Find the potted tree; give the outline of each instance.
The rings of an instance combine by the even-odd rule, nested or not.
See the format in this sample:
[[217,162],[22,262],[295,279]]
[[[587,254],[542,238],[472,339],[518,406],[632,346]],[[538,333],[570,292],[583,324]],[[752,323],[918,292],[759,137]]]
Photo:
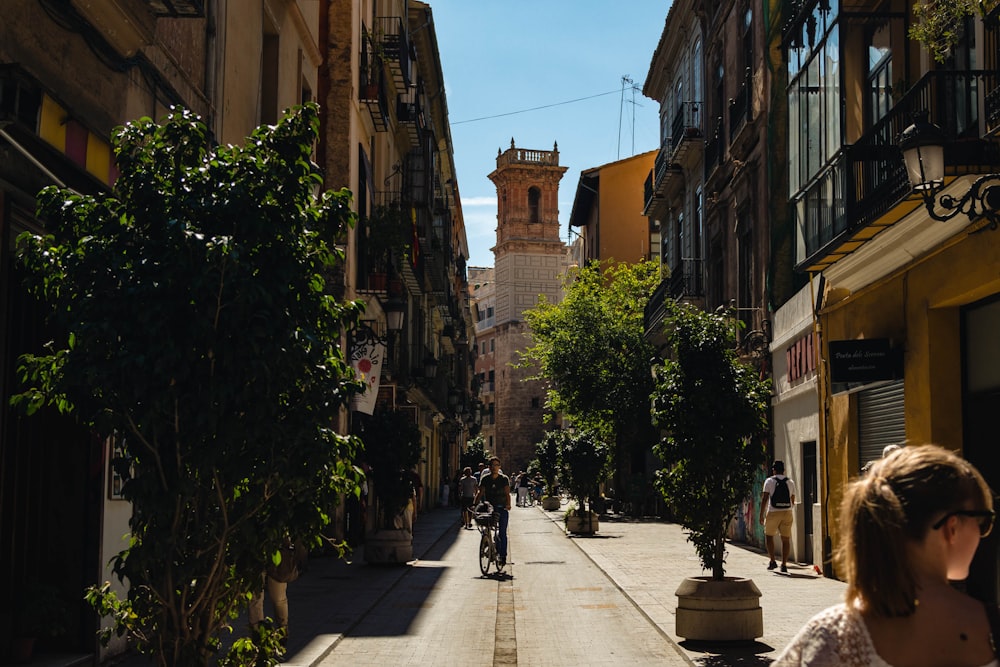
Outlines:
[[590,508],[589,503],[599,495],[599,485],[610,473],[612,457],[612,448],[591,429],[569,434],[563,441],[560,448],[560,468],[562,482],[576,502],[575,508],[570,508],[566,514],[566,530],[571,533],[592,534],[598,530],[598,517]]
[[542,440],[536,445],[537,467],[544,481],[545,487],[542,499],[542,508],[547,511],[558,510],[561,503],[560,498],[556,490],[556,481],[559,471],[561,446],[569,433],[560,429],[546,432]]
[[36,643],[40,639],[52,639],[60,637],[66,633],[69,621],[69,606],[60,596],[57,586],[36,581],[32,581],[25,585],[20,593],[15,599],[19,600],[14,621],[14,630],[11,648],[11,658],[15,663],[27,662],[32,659]]
[[694,640],[751,640],[763,634],[763,620],[759,602],[760,592],[750,579],[725,576],[726,535],[741,502],[751,495],[756,474],[766,458],[760,438],[766,431],[766,417],[770,394],[769,382],[760,378],[758,369],[740,361],[736,354],[735,319],[732,312],[707,313],[692,306],[667,302],[666,336],[669,358],[656,368],[656,386],[652,397],[653,419],[665,435],[653,449],[665,465],[657,474],[657,485],[678,522],[687,529],[704,569],[712,574],[687,578],[677,590],[679,602],[676,618],[677,635]]
[[370,469],[371,496],[376,500],[374,509],[375,531],[365,538],[365,560],[369,563],[405,563],[412,560],[412,526],[407,512],[414,492],[410,470],[419,463],[422,451],[420,430],[408,415],[400,410],[378,410],[371,416],[357,415],[361,429],[359,435],[364,444],[363,457]]

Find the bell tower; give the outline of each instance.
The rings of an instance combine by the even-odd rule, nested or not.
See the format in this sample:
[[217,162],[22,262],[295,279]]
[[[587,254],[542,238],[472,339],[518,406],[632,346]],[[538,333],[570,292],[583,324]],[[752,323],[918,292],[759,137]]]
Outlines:
[[509,150],[497,152],[496,169],[488,176],[497,188],[497,241],[494,247],[495,309],[495,432],[494,453],[501,458],[505,471],[512,473],[526,468],[546,428],[544,421],[545,387],[540,381],[526,379],[537,372],[532,368],[516,368],[512,365],[521,362],[518,353],[530,345],[530,332],[522,317],[524,311],[535,306],[543,294],[549,302],[557,303],[561,300],[560,279],[565,266],[566,247],[560,238],[558,199],[559,184],[567,168],[559,165],[558,144],[550,151],[518,148],[512,138]]

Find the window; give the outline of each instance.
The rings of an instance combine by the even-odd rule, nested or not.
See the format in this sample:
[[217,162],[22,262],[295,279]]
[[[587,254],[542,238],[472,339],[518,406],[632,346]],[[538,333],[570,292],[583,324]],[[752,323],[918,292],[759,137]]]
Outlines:
[[531,400],[531,407],[534,409],[538,409],[540,406],[540,399],[537,397],[532,397]]
[[530,220],[531,223],[538,223],[540,220],[540,201],[541,193],[538,187],[533,186],[528,189],[528,201]]
[[491,337],[490,342],[490,352],[494,352],[495,350],[495,339]]
[[[738,289],[738,299],[737,304],[739,309],[750,309],[754,308],[753,297],[753,285],[754,261],[752,224],[750,219],[749,210],[746,209],[740,213],[737,227],[738,241],[738,267],[737,271]],[[739,315],[741,319],[746,318],[752,329],[754,325],[751,312],[747,311]]]
[[872,31],[868,39],[867,83],[868,87],[869,121],[872,126],[888,113],[892,106],[892,52],[890,42],[889,24],[882,24]]

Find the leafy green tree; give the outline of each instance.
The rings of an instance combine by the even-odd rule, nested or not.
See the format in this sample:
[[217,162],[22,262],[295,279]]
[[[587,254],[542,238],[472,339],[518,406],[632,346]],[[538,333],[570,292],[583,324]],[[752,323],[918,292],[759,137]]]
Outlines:
[[596,432],[587,430],[568,433],[567,437],[563,438],[559,448],[560,464],[560,472],[563,485],[577,501],[576,513],[584,517],[591,502],[599,493],[599,485],[610,475],[612,458],[612,448],[602,440]]
[[482,435],[478,435],[468,440],[465,451],[460,454],[460,465],[463,470],[465,466],[471,467],[474,473],[478,470],[478,464],[487,462],[492,454],[485,448],[485,441]]
[[357,415],[361,430],[359,434],[364,443],[364,452],[361,458],[371,467],[374,496],[378,501],[379,528],[392,528],[394,519],[403,512],[413,492],[411,469],[419,463],[422,453],[422,439],[419,429],[408,414],[399,410],[379,410],[371,416]]
[[537,377],[549,381],[548,408],[563,414],[574,426],[595,432],[604,440],[615,443],[615,469],[619,491],[626,488],[624,480],[632,470],[642,470],[645,453],[655,440],[649,412],[649,398],[653,387],[649,363],[655,349],[644,339],[644,307],[659,281],[659,267],[651,262],[619,264],[602,271],[600,263],[593,263],[568,275],[564,284],[565,297],[558,305],[544,300],[524,314],[534,340],[522,355],[522,364],[538,364]]
[[654,420],[666,434],[654,449],[664,463],[664,468],[658,472],[657,485],[679,522],[690,531],[689,540],[694,544],[703,566],[716,581],[724,578],[725,544],[727,529],[741,502],[750,496],[756,472],[765,461],[765,452],[760,438],[766,431],[770,389],[769,380],[761,379],[757,369],[739,360],[736,353],[735,322],[731,312],[706,313],[692,306],[668,302],[669,314],[665,325],[670,356],[658,370],[653,402]]
[[[101,614],[113,616],[118,634],[129,633],[139,650],[163,665],[205,665],[219,652],[220,634],[246,605],[268,562],[278,562],[286,533],[316,545],[341,493],[358,493],[360,473],[352,464],[358,441],[334,431],[340,411],[360,388],[340,347],[342,330],[356,323],[360,305],[336,301],[328,281],[344,258],[334,245],[353,222],[348,191],[315,193],[323,181],[309,157],[318,133],[318,107],[311,104],[289,113],[275,126],[256,129],[243,146],[216,146],[207,127],[189,111],[175,110],[160,125],[144,118],[115,130],[114,142],[120,176],[111,194],[91,197],[49,187],[39,194],[38,212],[47,232],[19,237],[19,260],[26,269],[28,288],[51,305],[50,320],[67,338],[51,344],[48,354],[23,357],[21,371],[27,389],[14,400],[31,413],[47,403],[73,414],[100,435],[116,435],[125,450],[115,469],[126,479],[122,492],[133,508],[130,545],[113,560],[115,574],[130,583],[127,599],[118,599],[106,586],[90,590],[88,597]],[[239,660],[271,665],[276,658],[242,641]]]
[[563,444],[569,437],[569,432],[561,429],[546,431],[542,440],[536,444],[536,459],[538,470],[545,483],[545,493],[550,496],[555,494],[556,479],[560,470],[560,457]]
[[998,0],[927,0],[913,4],[913,13],[916,20],[909,29],[909,37],[923,44],[935,61],[944,62],[963,35],[966,19],[977,16],[985,19],[998,5]]

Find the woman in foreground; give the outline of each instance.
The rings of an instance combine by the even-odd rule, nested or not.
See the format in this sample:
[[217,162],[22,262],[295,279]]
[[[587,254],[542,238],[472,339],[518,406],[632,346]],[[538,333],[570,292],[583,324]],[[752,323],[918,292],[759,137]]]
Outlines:
[[980,539],[991,532],[994,519],[992,493],[980,473],[968,462],[951,451],[932,445],[902,448],[876,463],[866,475],[853,482],[845,492],[840,519],[842,546],[838,555],[839,568],[847,583],[845,603],[828,608],[809,621],[775,661],[775,667],[844,665],[850,667],[999,667],[991,629],[996,607],[989,607],[953,587],[950,582],[965,579]]

